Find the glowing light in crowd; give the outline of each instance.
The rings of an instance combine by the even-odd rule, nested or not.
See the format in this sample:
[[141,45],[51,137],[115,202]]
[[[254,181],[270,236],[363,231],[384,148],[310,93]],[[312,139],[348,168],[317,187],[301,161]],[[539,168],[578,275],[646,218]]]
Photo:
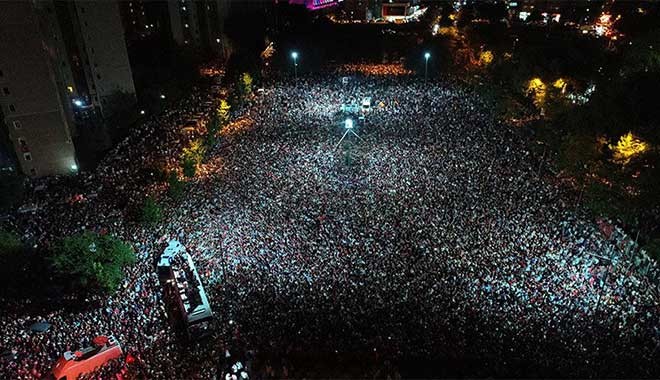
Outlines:
[[77,99],[73,100],[74,105],[78,106],[76,107],[81,107],[83,106],[83,102],[81,100]]
[[70,166],[71,170],[76,171],[78,170],[78,166],[77,164],[73,164]]
[[295,60],[298,58],[298,53],[295,51],[291,53],[291,57]]
[[566,81],[562,78],[558,78],[553,84],[554,87],[558,89],[561,89],[562,91],[563,92],[566,86]]
[[430,57],[432,55],[428,52],[427,51],[424,55],[424,56],[427,61]]
[[165,99],[167,97],[163,94],[161,94],[160,97],[161,99]]
[[145,114],[145,110],[140,110],[140,114],[143,115]]
[[345,120],[345,128],[348,129],[352,129],[353,127],[353,120],[349,118]]
[[602,14],[599,18],[599,22],[603,24],[607,24],[611,23],[611,17],[613,17],[609,14]]
[[617,163],[626,164],[634,157],[644,152],[648,149],[648,144],[633,135],[632,132],[629,132],[621,137],[615,146],[610,146],[610,148],[613,152],[613,160]]

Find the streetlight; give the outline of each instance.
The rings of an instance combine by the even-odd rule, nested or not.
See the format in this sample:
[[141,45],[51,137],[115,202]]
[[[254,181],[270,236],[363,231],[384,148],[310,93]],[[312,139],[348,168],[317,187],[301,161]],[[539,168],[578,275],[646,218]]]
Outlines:
[[428,76],[428,61],[431,56],[432,55],[428,52],[427,51],[424,55],[425,61],[425,80],[427,80]]
[[294,62],[294,74],[296,81],[297,79],[297,63],[298,53],[295,51],[294,50],[291,54],[291,56]]

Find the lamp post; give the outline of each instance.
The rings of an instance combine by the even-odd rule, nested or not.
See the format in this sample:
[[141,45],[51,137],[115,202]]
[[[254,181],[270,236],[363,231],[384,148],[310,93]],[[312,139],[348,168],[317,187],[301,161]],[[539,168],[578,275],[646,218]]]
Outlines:
[[428,62],[431,55],[429,52],[427,52],[424,54],[425,62],[425,80],[429,79],[428,78]]
[[294,50],[291,54],[292,60],[293,58],[294,66],[294,76],[297,82],[297,63],[298,53],[295,51]]

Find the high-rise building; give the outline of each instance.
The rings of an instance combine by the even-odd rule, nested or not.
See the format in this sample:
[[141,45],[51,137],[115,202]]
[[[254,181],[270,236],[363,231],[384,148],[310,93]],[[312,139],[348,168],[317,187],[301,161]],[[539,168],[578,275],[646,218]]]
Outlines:
[[187,46],[199,50],[212,52],[218,54],[222,54],[224,50],[223,41],[224,23],[229,7],[229,0],[199,0],[195,1],[187,0],[168,0],[168,5],[172,35],[175,42],[182,46]]
[[80,95],[79,99],[73,100],[82,102],[84,107],[91,106],[106,118],[120,112],[124,112],[125,108],[135,104],[136,100],[135,89],[124,36],[118,3],[114,1],[89,2],[87,1],[63,2],[57,1],[57,6],[61,9],[59,20],[62,29],[71,32],[63,36],[68,43],[68,59],[74,63],[74,68],[78,70],[77,81],[74,86],[74,93]]
[[123,21],[124,31],[125,37],[128,44],[146,37],[151,33],[150,29],[155,29],[155,24],[153,28],[152,28],[146,15],[145,10],[145,4],[140,0],[133,0],[129,1],[123,1],[119,2],[120,13]]
[[77,165],[72,137],[73,128],[71,106],[64,81],[66,68],[61,57],[63,46],[59,29],[51,29],[50,21],[55,13],[52,3],[16,1],[0,3],[0,86],[2,90],[0,97],[9,137],[14,146],[20,166],[26,175],[36,176],[67,173],[77,169]]
[[76,122],[89,115],[108,117],[115,113],[123,112],[135,104],[135,90],[117,3],[113,1],[94,2],[45,0],[33,1],[0,1],[0,85],[2,92],[0,98],[10,139],[14,146],[21,168],[26,175],[35,176],[69,173],[78,169],[72,137],[75,133]]

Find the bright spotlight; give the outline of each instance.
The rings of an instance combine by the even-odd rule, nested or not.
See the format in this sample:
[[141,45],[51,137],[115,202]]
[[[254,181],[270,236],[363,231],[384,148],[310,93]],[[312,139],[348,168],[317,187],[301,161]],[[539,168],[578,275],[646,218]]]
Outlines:
[[298,58],[298,53],[295,51],[291,53],[291,56],[294,60]]
[[72,164],[70,167],[72,171],[77,171],[78,169],[78,165],[76,164]]
[[81,100],[77,99],[76,98],[73,102],[75,106],[81,107],[83,106],[83,102]]
[[161,99],[165,99],[167,97],[163,94],[161,94],[160,97]]
[[348,129],[352,129],[353,127],[353,120],[349,118],[345,120],[345,128]]
[[144,109],[143,111],[142,109],[140,112],[141,115],[144,115],[145,113]]
[[425,59],[429,60],[428,59],[430,58],[431,54],[428,52],[427,51],[424,55]]

